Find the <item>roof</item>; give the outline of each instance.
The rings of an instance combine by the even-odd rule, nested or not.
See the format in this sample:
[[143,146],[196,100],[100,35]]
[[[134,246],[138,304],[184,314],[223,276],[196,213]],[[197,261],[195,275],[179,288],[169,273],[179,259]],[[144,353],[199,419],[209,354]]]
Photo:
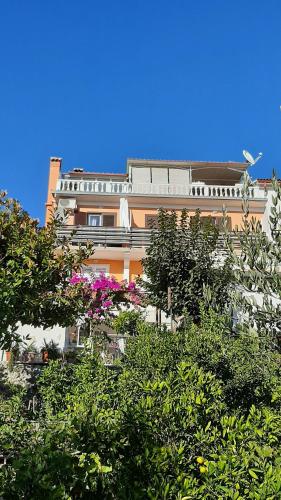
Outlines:
[[211,161],[184,160],[173,160],[153,159],[127,158],[127,168],[129,165],[140,166],[149,165],[156,166],[160,166],[187,167],[191,166],[206,167],[233,167],[240,168],[244,170],[249,167],[249,162],[241,162],[229,161],[225,162]]
[[127,178],[127,174],[121,173],[108,173],[98,172],[80,171],[76,171],[72,169],[73,170],[64,173],[64,175],[66,174],[68,175],[81,177],[85,176],[90,177],[88,176],[101,177],[118,177]]

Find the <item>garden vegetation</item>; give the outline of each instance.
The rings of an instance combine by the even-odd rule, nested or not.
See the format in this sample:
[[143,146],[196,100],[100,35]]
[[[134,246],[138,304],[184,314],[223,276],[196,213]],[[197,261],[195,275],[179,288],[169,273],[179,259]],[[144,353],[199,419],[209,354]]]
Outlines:
[[[148,255],[146,273],[153,303],[163,308],[167,302],[167,288],[171,288],[174,301],[174,315],[183,317],[174,333],[164,327],[146,324],[138,314],[127,312],[114,322],[118,331],[130,333],[124,357],[110,369],[103,364],[94,340],[73,364],[52,360],[43,371],[32,388],[38,402],[36,408],[28,409],[29,390],[2,382],[0,422],[0,448],[6,463],[0,469],[0,496],[4,499],[27,499],[186,500],[190,499],[277,500],[281,498],[281,389],[280,378],[281,360],[279,336],[281,290],[280,285],[280,211],[281,189],[274,179],[275,193],[271,217],[272,237],[264,236],[257,221],[249,221],[247,209],[247,180],[245,184],[244,231],[241,237],[242,255],[240,259],[230,251],[222,267],[218,267],[213,255],[218,240],[216,233],[211,239],[203,230],[203,247],[192,242],[185,227],[187,214],[183,214],[184,228],[184,245],[178,262],[165,256],[174,251],[171,241],[163,249],[163,239],[159,251],[166,260],[165,268],[159,263],[155,271],[156,245]],[[162,232],[172,227],[176,249],[180,248],[180,235],[175,231],[173,215],[161,211],[159,223]],[[212,269],[198,266],[200,251],[207,255]],[[233,316],[233,311],[239,304],[241,317]],[[254,292],[260,294],[261,301],[251,297]],[[80,283],[72,285],[77,291],[84,285]],[[228,287],[222,269],[230,278]],[[190,256],[186,264],[185,253],[188,249]],[[261,263],[268,279],[263,279]],[[195,223],[200,226],[200,213]],[[254,228],[254,237],[248,228]]]

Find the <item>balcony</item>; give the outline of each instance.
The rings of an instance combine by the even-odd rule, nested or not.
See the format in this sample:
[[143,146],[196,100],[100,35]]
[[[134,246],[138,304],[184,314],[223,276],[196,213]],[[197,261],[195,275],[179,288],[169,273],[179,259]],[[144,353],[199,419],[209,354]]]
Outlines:
[[[203,183],[193,183],[184,185],[170,184],[155,184],[151,183],[143,184],[138,184],[126,182],[102,181],[93,180],[63,179],[58,180],[55,193],[59,195],[89,195],[91,194],[96,195],[139,196],[150,196],[169,197],[223,199],[241,200],[243,197],[242,185],[207,185]],[[257,186],[251,186],[249,189],[249,199],[254,200],[265,200],[266,196],[265,192]]]
[[[114,247],[141,248],[149,246],[150,240],[151,230],[143,228],[132,228],[129,230],[120,227],[110,228],[87,226],[78,226],[64,225],[58,232],[58,238],[61,239],[65,237],[69,239],[70,238],[73,245],[84,244],[89,241],[96,246],[108,248],[109,247]],[[234,248],[239,248],[239,243],[236,233],[231,233],[231,237],[233,241]],[[224,245],[224,236],[220,234],[218,245],[219,250],[223,253]]]

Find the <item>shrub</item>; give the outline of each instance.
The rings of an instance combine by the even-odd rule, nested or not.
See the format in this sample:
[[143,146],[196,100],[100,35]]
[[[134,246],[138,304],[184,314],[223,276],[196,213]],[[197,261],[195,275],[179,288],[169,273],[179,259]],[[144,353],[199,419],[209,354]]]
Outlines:
[[139,311],[134,310],[130,311],[123,311],[119,313],[119,315],[114,318],[113,323],[113,327],[119,335],[136,335],[138,330],[138,325],[142,319],[142,315]]

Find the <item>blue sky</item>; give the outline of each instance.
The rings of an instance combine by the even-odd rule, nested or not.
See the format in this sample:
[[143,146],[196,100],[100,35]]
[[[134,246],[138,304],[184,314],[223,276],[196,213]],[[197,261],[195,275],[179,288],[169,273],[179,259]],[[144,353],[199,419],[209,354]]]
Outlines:
[[11,0],[0,3],[0,47],[1,66],[0,93],[1,187],[9,190],[9,195],[18,198],[33,216],[43,218],[50,156],[62,156],[65,171],[78,165],[91,170],[120,172],[124,170],[127,157],[204,160],[241,160],[244,147],[255,154],[262,150],[264,157],[251,171],[253,177],[268,177],[274,167],[281,174],[281,33],[281,2],[277,0],[172,0],[79,0]]

